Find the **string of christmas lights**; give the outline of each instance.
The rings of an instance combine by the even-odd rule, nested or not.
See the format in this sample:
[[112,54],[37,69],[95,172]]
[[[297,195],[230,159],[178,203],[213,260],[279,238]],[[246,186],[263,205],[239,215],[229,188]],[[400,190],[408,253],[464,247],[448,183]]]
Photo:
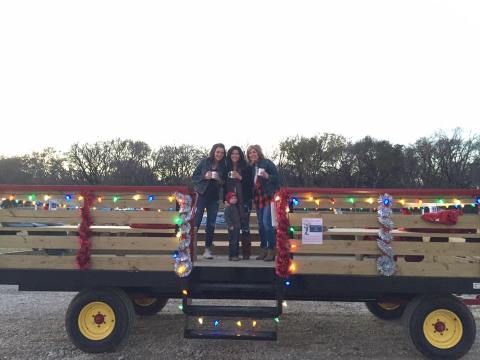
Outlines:
[[194,216],[195,210],[192,206],[192,196],[176,192],[175,197],[180,206],[179,213],[179,217],[174,221],[179,227],[177,235],[179,242],[178,250],[174,254],[175,262],[174,269],[176,274],[180,277],[187,277],[192,272],[192,262],[190,250],[191,236],[191,226],[190,221]]

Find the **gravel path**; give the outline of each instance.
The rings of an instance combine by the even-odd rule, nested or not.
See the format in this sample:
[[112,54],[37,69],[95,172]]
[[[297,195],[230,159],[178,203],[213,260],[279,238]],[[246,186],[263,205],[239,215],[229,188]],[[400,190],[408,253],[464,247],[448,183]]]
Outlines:
[[[348,303],[328,303],[290,302],[281,322],[278,342],[231,341],[221,340],[187,340],[182,338],[183,324],[183,317],[178,309],[179,301],[170,301],[160,314],[147,318],[138,318],[134,328],[124,347],[115,353],[97,355],[85,354],[75,348],[68,339],[64,327],[64,316],[68,305],[74,294],[66,293],[18,292],[16,286],[0,286],[0,359],[183,359],[206,359],[210,360],[255,359],[269,360],[302,359],[422,359],[408,343],[399,322],[387,322],[379,320],[370,315],[362,304]],[[468,355],[464,359],[480,359],[480,344],[478,340]],[[474,311],[478,324],[480,324],[480,311]]]

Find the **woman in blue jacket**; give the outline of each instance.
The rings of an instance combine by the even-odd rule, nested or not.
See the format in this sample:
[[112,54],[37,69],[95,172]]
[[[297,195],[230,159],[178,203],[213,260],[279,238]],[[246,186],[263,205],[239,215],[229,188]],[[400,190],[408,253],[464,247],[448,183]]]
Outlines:
[[192,176],[193,183],[195,192],[198,194],[196,214],[196,226],[198,232],[202,219],[206,207],[207,213],[205,243],[205,250],[203,257],[207,259],[212,259],[213,257],[211,249],[213,244],[213,239],[216,221],[219,205],[220,191],[222,187],[225,174],[225,146],[220,143],[213,145],[208,157],[200,161],[195,170]]
[[275,230],[272,224],[271,207],[271,203],[275,194],[279,188],[279,181],[278,170],[273,162],[265,158],[260,145],[250,145],[247,150],[247,157],[250,163],[254,168],[253,176],[254,196],[254,201],[256,209],[261,245],[261,254],[255,259],[259,260],[272,261],[275,259],[275,239],[276,235]]

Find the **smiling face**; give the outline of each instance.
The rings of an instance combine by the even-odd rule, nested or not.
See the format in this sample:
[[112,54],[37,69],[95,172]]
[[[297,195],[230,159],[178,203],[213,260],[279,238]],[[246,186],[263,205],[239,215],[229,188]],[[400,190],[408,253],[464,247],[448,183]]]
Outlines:
[[219,162],[223,159],[225,154],[225,150],[223,148],[219,147],[216,147],[214,155],[215,161]]
[[240,159],[240,154],[238,150],[233,150],[230,156],[230,161],[231,159],[232,163],[238,163]]
[[256,149],[252,148],[253,149],[250,149],[248,153],[248,157],[251,162],[257,162],[259,158],[259,157],[258,153]]

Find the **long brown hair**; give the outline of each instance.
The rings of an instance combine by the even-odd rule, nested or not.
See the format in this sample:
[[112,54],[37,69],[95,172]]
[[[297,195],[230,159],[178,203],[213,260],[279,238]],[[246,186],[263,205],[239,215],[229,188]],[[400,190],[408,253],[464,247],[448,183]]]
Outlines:
[[254,149],[257,152],[259,160],[264,160],[265,158],[265,157],[263,153],[262,149],[260,145],[250,145],[247,149],[247,158],[250,164],[254,163],[250,160],[250,159],[249,155],[250,151]]
[[218,143],[213,145],[209,153],[209,155],[210,161],[215,162],[215,152],[217,148],[219,148],[223,149],[224,153],[224,158],[223,160],[225,161],[226,150],[224,144],[222,143]]

